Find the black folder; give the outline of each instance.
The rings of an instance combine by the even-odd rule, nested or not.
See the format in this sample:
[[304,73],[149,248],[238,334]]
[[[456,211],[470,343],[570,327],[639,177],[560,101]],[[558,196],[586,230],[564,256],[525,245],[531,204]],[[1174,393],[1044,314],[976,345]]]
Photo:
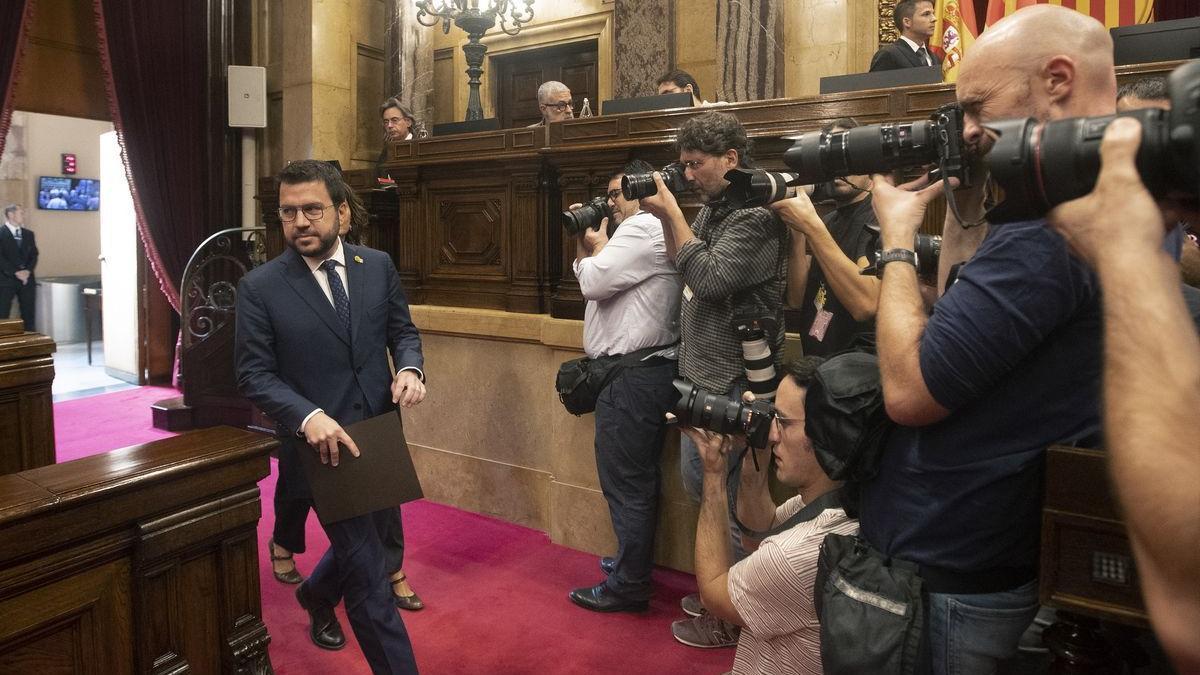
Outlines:
[[327,524],[370,513],[422,498],[423,494],[405,439],[400,413],[396,410],[344,427],[360,451],[360,457],[354,457],[344,445],[340,446],[338,467],[321,463],[319,455],[315,450],[302,448],[299,453],[313,496],[314,508],[321,523]]

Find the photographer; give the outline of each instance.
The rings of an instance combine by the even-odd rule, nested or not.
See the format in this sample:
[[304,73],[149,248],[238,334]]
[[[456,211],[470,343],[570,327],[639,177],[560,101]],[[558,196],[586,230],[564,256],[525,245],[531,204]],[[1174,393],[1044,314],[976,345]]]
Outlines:
[[[654,174],[657,193],[641,200],[642,207],[662,220],[668,254],[675,262],[684,280],[680,317],[679,371],[682,377],[713,393],[738,396],[748,387],[741,340],[733,328],[735,321],[749,315],[771,319],[778,328],[767,336],[776,369],[781,364],[784,337],[782,304],[787,262],[786,229],[767,208],[734,208],[723,196],[729,184],[724,177],[728,171],[749,162],[749,142],[744,128],[732,114],[708,111],[682,123],[675,143],[687,182],[705,204],[690,226],[659,173]],[[681,470],[685,489],[696,502],[700,497],[702,466],[696,445],[686,437],[681,438]],[[718,635],[710,631],[705,646],[731,646],[736,643],[736,630],[732,627]],[[686,621],[672,626],[677,638],[681,631],[689,633],[688,641],[697,642],[702,627]],[[683,600],[684,612],[697,617],[703,610],[693,595]]]
[[[725,481],[727,456],[738,451],[732,438],[701,429],[686,428],[682,431],[699,447],[704,465],[702,504],[696,534],[695,567],[702,600],[713,616],[742,627],[732,672],[749,674],[784,672],[821,673],[820,632],[813,599],[818,554],[825,535],[831,532],[848,535],[856,533],[857,525],[836,501],[814,517],[763,540],[757,549],[735,565],[727,535],[729,524],[729,499]],[[822,358],[806,357],[787,366],[775,400],[777,415],[771,423],[767,451],[758,451],[757,466],[749,451],[743,460],[737,500],[737,518],[748,528],[761,532],[780,526],[806,506],[840,487],[825,474],[815,455],[813,444],[805,429],[806,394]],[[768,465],[773,455],[776,476],[782,484],[798,489],[799,494],[776,508],[768,488]]]
[[[1038,610],[1037,575],[1044,451],[1049,444],[1091,442],[1099,428],[1100,298],[1096,276],[1068,252],[1066,242],[1041,220],[993,226],[928,316],[921,299],[911,246],[928,203],[944,191],[939,183],[911,193],[894,187],[876,175],[873,197],[886,259],[876,323],[883,390],[889,416],[901,426],[890,435],[876,477],[864,485],[860,517],[863,537],[883,554],[918,564],[928,592],[928,633],[934,673],[992,672],[1016,654],[1018,639]],[[1111,39],[1100,22],[1063,7],[1038,4],[1018,11],[986,30],[963,62],[955,93],[965,113],[964,139],[977,155],[991,146],[983,125],[998,119],[1032,116],[1042,120],[1113,113],[1116,89]]]
[[1162,215],[1140,179],[1134,161],[1142,134],[1136,121],[1116,120],[1107,128],[1102,147],[1102,171],[1092,194],[1063,205],[1050,214],[1050,222],[1097,271],[1104,294],[1104,427],[1113,483],[1119,496],[1137,563],[1140,583],[1155,631],[1180,673],[1200,671],[1200,650],[1195,639],[1195,627],[1200,624],[1200,533],[1196,516],[1200,503],[1196,487],[1200,484],[1200,437],[1193,417],[1200,406],[1200,342],[1179,295],[1177,269],[1161,249]]
[[[878,238],[876,221],[871,200],[871,180],[869,176],[849,176],[829,182],[829,190],[837,208],[823,218],[818,215],[808,196],[802,192],[793,198],[774,203],[771,207],[792,231],[791,250],[786,298],[788,306],[800,310],[801,339],[804,355],[829,355],[845,349],[857,334],[873,332],[880,282],[877,277],[860,275],[860,270],[870,265],[868,258],[874,251]],[[843,118],[823,127],[822,133],[845,131],[859,126],[855,119]]]
[[574,270],[587,303],[584,322],[584,347],[589,358],[616,357],[644,351],[636,363],[618,369],[597,399],[595,409],[595,453],[600,485],[607,501],[619,549],[614,557],[601,560],[601,567],[609,576],[597,586],[572,590],[570,599],[584,608],[601,612],[645,610],[651,595],[651,574],[660,482],[660,456],[666,430],[664,416],[678,397],[672,383],[675,373],[675,344],[679,337],[677,320],[682,282],[667,254],[660,220],[641,209],[638,202],[623,199],[620,178],[627,172],[645,173],[653,169],[646,163],[635,159],[610,178],[607,190],[608,206],[617,227],[610,240],[605,218],[596,229],[586,228],[578,235]]

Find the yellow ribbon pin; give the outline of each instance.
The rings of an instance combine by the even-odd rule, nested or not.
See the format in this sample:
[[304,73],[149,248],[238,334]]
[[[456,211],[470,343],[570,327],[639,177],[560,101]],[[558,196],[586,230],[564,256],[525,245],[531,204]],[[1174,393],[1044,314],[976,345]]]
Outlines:
[[363,263],[363,259],[361,257],[356,255],[354,258],[355,262],[360,264]]

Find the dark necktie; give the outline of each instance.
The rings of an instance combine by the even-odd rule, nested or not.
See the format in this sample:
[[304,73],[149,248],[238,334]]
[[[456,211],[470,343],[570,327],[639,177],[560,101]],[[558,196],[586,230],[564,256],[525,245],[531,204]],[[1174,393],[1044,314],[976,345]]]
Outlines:
[[350,332],[350,305],[347,292],[340,276],[337,272],[338,261],[331,259],[322,262],[321,267],[326,272],[335,310],[347,332]]
[[22,244],[22,229],[17,229],[14,233],[14,239],[19,249]]
[[928,53],[925,46],[923,45],[918,49],[917,53],[923,64],[927,66],[932,65],[930,60],[928,57]]

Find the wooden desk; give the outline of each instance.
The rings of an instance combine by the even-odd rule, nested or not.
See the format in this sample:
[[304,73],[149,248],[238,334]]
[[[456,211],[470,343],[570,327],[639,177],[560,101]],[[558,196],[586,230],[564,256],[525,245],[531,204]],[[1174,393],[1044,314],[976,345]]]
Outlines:
[[48,337],[38,333],[25,332],[21,320],[1,320],[0,325],[0,439],[4,440],[0,448],[0,474],[12,473],[55,463],[55,449],[51,387],[54,376],[53,354],[57,345]]
[[268,636],[261,614],[256,526],[261,513],[257,483],[269,473],[269,453],[277,443],[267,436],[221,427],[0,477],[0,673],[269,673]]
[[[559,213],[569,205],[604,193],[609,175],[631,158],[643,158],[658,168],[675,157],[671,144],[682,122],[704,111],[717,110],[736,114],[755,144],[753,156],[764,167],[782,169],[782,154],[791,144],[787,136],[816,129],[839,117],[853,117],[863,123],[923,119],[939,106],[953,100],[952,85],[939,84],[801,98],[747,102],[714,108],[693,108],[578,119],[536,128],[509,129],[391,143],[386,167],[396,186],[386,193],[371,190],[376,184],[373,170],[346,171],[346,178],[357,193],[369,198],[375,218],[365,243],[392,254],[411,303],[473,307],[528,313],[549,313],[558,318],[582,318],[584,303],[571,269],[573,243],[562,235]],[[272,178],[259,181],[261,212],[269,232],[278,233],[277,196]],[[1118,68],[1119,81],[1168,72],[1176,62]],[[940,233],[945,202],[931,208],[926,228]],[[282,238],[275,234],[268,239],[274,254],[282,250]],[[693,200],[684,204],[685,212],[698,206]]]

